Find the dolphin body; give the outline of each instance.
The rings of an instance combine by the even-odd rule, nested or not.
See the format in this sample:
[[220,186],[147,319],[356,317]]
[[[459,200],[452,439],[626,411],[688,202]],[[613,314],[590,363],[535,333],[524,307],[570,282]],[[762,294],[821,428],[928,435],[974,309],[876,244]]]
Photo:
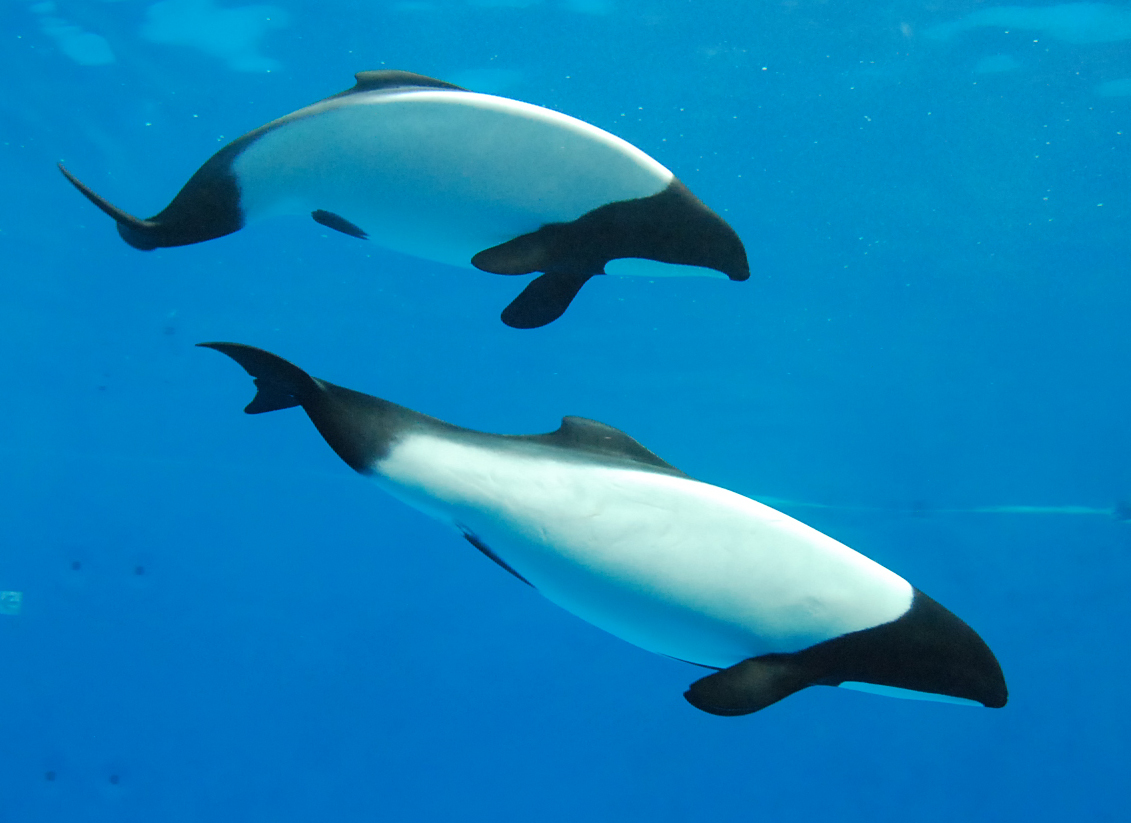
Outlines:
[[233,343],[203,343],[233,359],[254,377],[258,392],[245,411],[251,415],[301,405],[330,446],[349,465],[403,501],[448,524],[499,566],[573,614],[639,647],[718,671],[693,683],[684,696],[694,707],[717,715],[747,715],[812,685],[840,686],[907,697],[1002,707],[1008,699],[1001,667],[983,640],[964,622],[896,574],[833,539],[763,504],[688,477],[621,431],[594,421],[566,416],[557,432],[509,437],[461,428],[392,403],[320,380],[267,351]]
[[542,272],[501,315],[505,323],[521,329],[545,325],[560,316],[586,281],[599,274],[702,274],[746,281],[750,271],[743,244],[731,227],[693,195],[668,169],[629,143],[585,122],[541,107],[501,97],[471,92],[442,81],[402,71],[358,72],[354,87],[260,127],[222,148],[197,171],[163,211],[143,221],[114,206],[59,165],[72,184],[117,223],[122,238],[141,251],[197,243],[235,232],[252,221],[278,214],[307,214],[328,228],[422,258],[509,276]]

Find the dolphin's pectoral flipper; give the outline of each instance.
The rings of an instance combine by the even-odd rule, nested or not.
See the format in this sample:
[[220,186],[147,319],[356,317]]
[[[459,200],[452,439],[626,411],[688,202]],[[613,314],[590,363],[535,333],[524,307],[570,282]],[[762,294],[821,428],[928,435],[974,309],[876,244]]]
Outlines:
[[754,713],[809,686],[811,682],[792,655],[769,654],[746,660],[694,682],[684,694],[689,703],[702,711],[721,716],[736,716]]
[[503,275],[518,275],[544,271],[541,276],[532,281],[502,313],[501,318],[506,325],[520,329],[539,328],[559,318],[566,310],[582,286],[592,277],[603,272],[604,260],[578,255],[569,241],[568,224],[547,224],[539,229],[478,253],[470,261],[480,270]]
[[550,272],[536,278],[501,312],[501,319],[506,325],[520,329],[537,328],[551,323],[563,314],[581,288],[595,274],[587,273]]
[[245,408],[246,414],[257,414],[299,406],[308,401],[321,390],[315,379],[302,370],[282,358],[258,348],[240,344],[212,342],[196,344],[200,346],[214,349],[232,358],[252,376],[258,391],[254,398]]
[[310,213],[315,222],[346,235],[360,239],[368,239],[368,234],[355,224],[335,213],[320,209]]
[[462,533],[465,539],[485,556],[491,560],[503,569],[525,584],[533,588],[533,585],[500,557],[474,534],[469,531],[461,528]]

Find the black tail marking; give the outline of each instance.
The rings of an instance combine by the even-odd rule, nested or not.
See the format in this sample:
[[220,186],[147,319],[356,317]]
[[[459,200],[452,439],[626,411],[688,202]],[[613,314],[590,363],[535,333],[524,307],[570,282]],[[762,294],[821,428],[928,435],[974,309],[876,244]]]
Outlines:
[[252,376],[258,391],[254,398],[245,408],[246,414],[258,414],[303,405],[315,397],[321,390],[317,381],[300,368],[269,352],[250,346],[232,343],[213,342],[196,344],[199,346],[214,349],[232,358]]
[[160,226],[154,221],[140,219],[115,206],[84,184],[59,163],[58,167],[62,173],[77,190],[102,211],[116,221],[120,235],[129,244],[135,248],[146,251],[153,250],[161,245],[157,238]]

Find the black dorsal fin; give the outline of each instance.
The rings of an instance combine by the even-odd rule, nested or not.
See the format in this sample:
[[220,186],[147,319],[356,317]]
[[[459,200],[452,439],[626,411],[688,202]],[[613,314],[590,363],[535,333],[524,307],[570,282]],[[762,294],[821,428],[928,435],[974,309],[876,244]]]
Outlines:
[[344,94],[399,88],[432,88],[465,91],[462,87],[433,78],[405,71],[395,70],[376,70],[359,72],[355,74],[356,85]]
[[685,473],[663,460],[626,433],[609,425],[589,419],[575,416],[563,417],[561,427],[554,432],[529,438],[565,449],[584,452],[609,458],[615,462],[627,462],[687,478]]

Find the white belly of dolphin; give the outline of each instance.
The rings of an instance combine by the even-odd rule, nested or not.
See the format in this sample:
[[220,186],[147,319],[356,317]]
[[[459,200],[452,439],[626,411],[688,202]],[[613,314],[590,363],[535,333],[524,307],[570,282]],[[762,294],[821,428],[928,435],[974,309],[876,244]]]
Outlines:
[[233,162],[246,220],[282,213],[334,212],[362,229],[376,242],[408,254],[467,267],[476,253],[538,229],[548,222],[569,222],[606,203],[651,196],[663,190],[674,178],[670,171],[630,144],[598,128],[568,116],[522,102],[476,93],[430,89],[418,92],[358,94],[329,99],[289,116],[254,140]]
[[412,435],[400,441],[374,467],[377,481],[402,500],[477,537],[551,601],[591,623],[644,649],[695,663],[723,668],[764,653],[797,651],[830,638],[896,620],[911,606],[912,587],[902,578],[842,544],[763,504],[714,486],[666,474],[556,459],[532,447],[498,450],[427,435]]

